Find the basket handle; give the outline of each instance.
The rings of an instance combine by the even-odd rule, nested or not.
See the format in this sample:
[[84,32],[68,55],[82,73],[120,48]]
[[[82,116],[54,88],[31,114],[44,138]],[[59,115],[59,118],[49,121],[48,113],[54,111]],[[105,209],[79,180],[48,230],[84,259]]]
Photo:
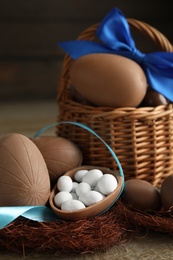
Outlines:
[[135,19],[129,18],[127,20],[129,24],[131,29],[135,31],[139,31],[140,32],[148,38],[152,40],[160,50],[168,52],[173,52],[173,47],[172,45],[164,34],[163,34],[158,30],[150,25],[146,23]]
[[[127,20],[131,29],[135,31],[139,32],[144,35],[148,38],[152,40],[160,50],[168,52],[172,52],[173,51],[173,47],[172,45],[166,37],[161,32],[150,25],[144,22],[135,19],[129,18],[127,18]],[[58,86],[57,101],[60,102],[60,101],[63,97],[65,90],[69,90],[71,85],[71,83],[69,77],[69,70],[73,61],[71,57],[67,54],[66,54],[63,61],[61,74],[59,79]],[[93,41],[96,37],[95,33],[99,25],[99,23],[93,25],[81,32],[77,38],[77,40],[88,40]]]

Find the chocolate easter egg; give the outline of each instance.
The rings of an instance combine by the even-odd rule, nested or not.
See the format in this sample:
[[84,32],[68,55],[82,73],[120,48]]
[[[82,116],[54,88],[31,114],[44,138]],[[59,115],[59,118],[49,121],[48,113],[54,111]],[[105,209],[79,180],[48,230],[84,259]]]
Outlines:
[[139,105],[143,99],[146,93],[147,87],[147,81],[144,72],[140,66],[135,62],[125,57],[119,55],[111,54],[106,54],[98,53],[96,54],[91,54],[85,55],[74,61],[73,62],[70,69],[70,76],[71,82],[74,88],[87,100],[97,106],[120,107],[135,107]]
[[55,183],[59,177],[68,171],[81,165],[83,158],[82,153],[78,146],[76,144],[65,138],[53,136],[41,136],[39,137],[30,139],[36,144],[36,145],[42,154],[44,158],[47,165],[50,176],[51,184],[54,186]]
[[155,107],[161,105],[167,105],[171,102],[168,99],[161,94],[154,90],[149,88],[147,91],[145,96],[142,102],[142,105],[145,106],[150,106]]
[[15,133],[7,135],[0,139],[0,206],[17,206],[44,205],[47,203],[50,193],[50,180],[48,170],[45,162],[42,155],[37,147],[30,139],[23,135]]
[[124,189],[122,195],[123,200],[128,204],[137,209],[144,210],[160,210],[161,208],[161,201],[160,192],[152,185],[148,182],[144,180],[136,179],[132,179],[125,181]]
[[173,174],[169,175],[171,176],[166,177],[162,183],[160,190],[161,195],[161,199],[164,210],[166,210],[166,211],[173,207]]

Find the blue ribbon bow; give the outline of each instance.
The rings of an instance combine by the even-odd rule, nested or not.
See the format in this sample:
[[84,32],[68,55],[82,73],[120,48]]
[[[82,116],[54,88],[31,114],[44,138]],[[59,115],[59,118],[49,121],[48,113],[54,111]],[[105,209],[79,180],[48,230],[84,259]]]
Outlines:
[[147,80],[148,84],[151,88],[165,96],[168,99],[173,102],[173,52],[157,52],[149,53],[145,54],[141,52],[136,48],[135,43],[131,35],[129,25],[126,18],[119,9],[115,8],[111,12],[110,11],[100,24],[96,31],[96,35],[101,41],[101,43],[97,43],[92,41],[78,40],[63,42],[59,43],[60,48],[61,47],[75,60],[82,56],[87,54],[100,53],[108,53],[120,55],[126,57],[135,61],[141,66],[145,73]]

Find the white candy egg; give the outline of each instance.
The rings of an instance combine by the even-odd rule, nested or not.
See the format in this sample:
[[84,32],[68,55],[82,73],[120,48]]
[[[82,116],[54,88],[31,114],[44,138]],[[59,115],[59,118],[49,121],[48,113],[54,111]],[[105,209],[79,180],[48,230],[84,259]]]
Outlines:
[[93,170],[89,170],[84,176],[83,175],[82,182],[86,182],[87,183],[92,187],[96,186],[98,182],[98,181],[103,175],[102,171],[98,169],[91,169]]
[[96,191],[92,190],[90,191],[89,191],[86,193],[81,193],[79,197],[79,200],[85,204],[85,206],[89,206],[94,204],[102,200],[105,197],[100,193]]
[[60,208],[62,203],[66,202],[64,201],[72,200],[73,198],[71,194],[69,192],[65,191],[61,191],[57,193],[54,198],[54,202],[57,207]]
[[102,194],[107,195],[114,191],[117,187],[118,183],[117,184],[117,179],[111,174],[104,174],[99,180],[97,186],[98,184],[98,187],[101,193],[104,193]]
[[103,197],[104,198],[107,196],[105,195],[99,190],[98,185],[96,185],[93,190],[99,192]]
[[71,192],[76,192],[76,187],[77,187],[79,183],[77,182],[73,182],[73,186]]
[[98,187],[98,183],[94,188],[94,190],[100,192],[101,193]]
[[76,188],[76,193],[78,196],[84,193],[86,193],[91,190],[91,186],[87,183],[82,182],[80,183],[79,184]]
[[71,191],[73,186],[73,182],[71,178],[68,176],[64,176],[66,175],[62,176],[58,179],[57,183],[57,187],[59,191],[65,191],[69,192]]
[[86,170],[82,169],[84,170],[79,170],[75,173],[74,178],[77,182],[81,182],[83,177],[88,171],[89,170]]
[[70,192],[71,196],[72,194],[73,199],[78,199],[78,197],[76,193],[74,192]]
[[68,211],[68,212],[72,212],[77,210],[84,209],[85,207],[85,206],[81,201],[77,200],[72,199],[74,200],[69,200],[65,202],[61,205],[61,210]]

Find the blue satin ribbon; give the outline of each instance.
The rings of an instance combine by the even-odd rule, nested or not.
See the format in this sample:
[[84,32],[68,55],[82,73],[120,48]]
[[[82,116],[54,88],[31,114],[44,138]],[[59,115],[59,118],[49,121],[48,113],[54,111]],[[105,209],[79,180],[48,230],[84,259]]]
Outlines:
[[[58,218],[53,212],[51,209],[45,206],[8,206],[6,207],[0,207],[0,229],[4,228],[20,216],[24,217],[28,219],[40,222],[54,221],[59,219]],[[39,136],[45,131],[60,124],[70,124],[75,125],[84,129],[88,131],[94,135],[99,139],[100,139],[110,152],[117,164],[119,169],[119,173],[120,175],[123,179],[123,184],[119,193],[116,199],[113,204],[115,203],[115,202],[120,196],[124,188],[124,175],[122,167],[116,155],[110,146],[93,130],[87,126],[81,123],[66,121],[62,121],[64,122],[58,122],[47,126],[39,130],[34,136],[34,138],[38,137]],[[110,207],[112,206],[111,204]]]
[[173,52],[154,52],[145,54],[140,51],[136,48],[134,40],[133,40],[127,20],[123,14],[118,8],[114,8],[113,10],[109,12],[103,20],[98,27],[96,31],[96,36],[100,39],[101,43],[93,42],[95,41],[77,40],[57,43],[61,47],[75,60],[84,55],[96,53],[107,53],[120,55],[131,59],[136,62],[141,66],[145,73],[147,80],[148,84],[151,88],[165,96],[168,99],[173,102]]
[[57,216],[54,214],[52,210],[45,206],[10,206],[8,207],[0,207],[0,229],[4,228],[6,226],[12,222],[17,218],[20,216],[24,217],[31,220],[40,222],[53,221],[57,220]]

